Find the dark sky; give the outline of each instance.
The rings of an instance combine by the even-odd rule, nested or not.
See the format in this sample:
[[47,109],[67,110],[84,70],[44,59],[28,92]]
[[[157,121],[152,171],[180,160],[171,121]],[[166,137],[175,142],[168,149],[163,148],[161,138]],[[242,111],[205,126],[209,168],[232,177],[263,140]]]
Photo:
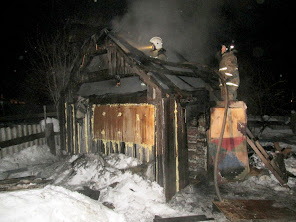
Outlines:
[[[97,0],[97,8],[94,8],[94,1],[86,0],[41,0],[37,1],[10,1],[2,7],[1,19],[2,23],[2,42],[5,46],[5,52],[2,52],[2,61],[3,67],[0,93],[8,97],[19,97],[22,93],[21,86],[25,79],[29,70],[28,55],[31,50],[28,45],[28,40],[33,41],[45,34],[51,33],[63,20],[75,14],[81,14],[90,12],[96,14],[96,10],[101,13],[112,16],[122,12],[125,5],[118,0]],[[272,66],[273,75],[283,74],[286,79],[291,78],[287,59],[280,53],[283,49],[286,43],[285,36],[289,35],[289,31],[284,24],[289,25],[288,11],[289,7],[286,1],[278,0],[255,0],[235,1],[225,0],[220,14],[223,15],[228,23],[222,24],[226,27],[218,27],[217,32],[212,34],[219,36],[232,36],[241,47],[240,54],[244,53],[259,62]]]
[[2,53],[2,59],[4,67],[3,74],[4,80],[1,81],[1,94],[8,98],[17,97],[23,93],[20,90],[21,85],[25,79],[28,66],[28,55],[30,52],[28,41],[34,41],[39,34],[50,31],[51,23],[50,19],[51,11],[51,6],[50,1],[36,1],[10,1],[1,7],[3,11],[1,14],[2,28],[2,43],[5,44],[5,53]]

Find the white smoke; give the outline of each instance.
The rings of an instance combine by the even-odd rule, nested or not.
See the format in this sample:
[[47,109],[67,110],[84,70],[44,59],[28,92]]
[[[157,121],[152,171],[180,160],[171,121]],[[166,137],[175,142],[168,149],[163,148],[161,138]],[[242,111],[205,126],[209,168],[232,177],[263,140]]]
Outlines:
[[174,60],[173,55],[173,51],[177,51],[190,61],[201,62],[211,54],[215,43],[212,44],[213,36],[222,21],[219,17],[219,10],[223,1],[219,0],[135,0],[131,0],[126,14],[121,17],[115,18],[112,23],[113,31],[123,34],[128,38],[139,46],[147,45],[153,36],[158,36],[162,38],[164,43],[164,47],[167,51],[168,56],[170,61]]

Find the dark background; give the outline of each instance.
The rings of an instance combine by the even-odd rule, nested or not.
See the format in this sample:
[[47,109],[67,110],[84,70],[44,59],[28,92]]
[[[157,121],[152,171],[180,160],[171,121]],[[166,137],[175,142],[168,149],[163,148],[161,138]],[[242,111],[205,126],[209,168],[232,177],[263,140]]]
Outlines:
[[[30,54],[34,49],[34,42],[45,35],[49,35],[59,29],[63,28],[67,22],[75,20],[75,18],[91,23],[95,32],[96,28],[95,21],[99,21],[97,27],[105,26],[110,26],[110,22],[115,16],[124,15],[128,10],[128,2],[125,0],[98,0],[97,2],[88,0],[44,0],[40,1],[10,1],[2,6],[1,20],[2,22],[2,42],[4,46],[2,52],[1,58],[3,66],[1,78],[0,90],[1,96],[8,99],[13,98],[26,100],[25,92],[26,87],[30,87],[26,81],[30,73]],[[232,1],[224,0],[217,14],[225,21],[213,30],[209,41],[211,53],[213,56],[219,48],[219,44],[226,39],[234,39],[238,50],[238,59],[244,61],[244,66],[252,65],[262,73],[262,77],[272,79],[272,81],[285,81],[286,93],[283,103],[286,103],[292,99],[294,95],[294,88],[293,79],[290,62],[288,62],[288,52],[287,48],[290,43],[288,39],[291,29],[291,20],[287,1],[275,0],[252,0]],[[214,57],[207,60],[210,64],[214,64]],[[294,108],[291,102],[288,108]]]

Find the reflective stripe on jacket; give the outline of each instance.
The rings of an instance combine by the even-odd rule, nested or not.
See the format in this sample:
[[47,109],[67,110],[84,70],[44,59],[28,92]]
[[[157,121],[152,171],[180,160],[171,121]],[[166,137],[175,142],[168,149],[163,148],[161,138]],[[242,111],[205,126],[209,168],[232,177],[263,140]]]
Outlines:
[[233,52],[227,52],[222,55],[222,58],[219,65],[219,72],[224,76],[226,81],[226,85],[230,86],[239,87],[240,82],[238,69],[237,60],[237,59]]

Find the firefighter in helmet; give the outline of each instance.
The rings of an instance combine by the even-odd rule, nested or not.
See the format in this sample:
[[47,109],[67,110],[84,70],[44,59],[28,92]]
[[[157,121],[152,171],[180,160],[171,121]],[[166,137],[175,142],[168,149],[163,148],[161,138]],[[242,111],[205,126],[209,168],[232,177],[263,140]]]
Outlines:
[[[219,64],[219,71],[226,84],[228,91],[229,100],[237,100],[237,90],[239,86],[240,82],[239,73],[238,69],[237,58],[234,54],[235,50],[233,42],[231,44],[227,45],[222,45],[220,53],[221,53],[221,57]],[[222,85],[221,81],[220,79],[221,96],[224,101],[226,98],[226,94],[225,89]]]
[[154,58],[160,59],[165,61],[167,60],[166,51],[163,47],[163,43],[161,38],[159,37],[154,37],[150,39],[150,43],[152,44],[152,49],[151,54],[153,55],[150,55]]

